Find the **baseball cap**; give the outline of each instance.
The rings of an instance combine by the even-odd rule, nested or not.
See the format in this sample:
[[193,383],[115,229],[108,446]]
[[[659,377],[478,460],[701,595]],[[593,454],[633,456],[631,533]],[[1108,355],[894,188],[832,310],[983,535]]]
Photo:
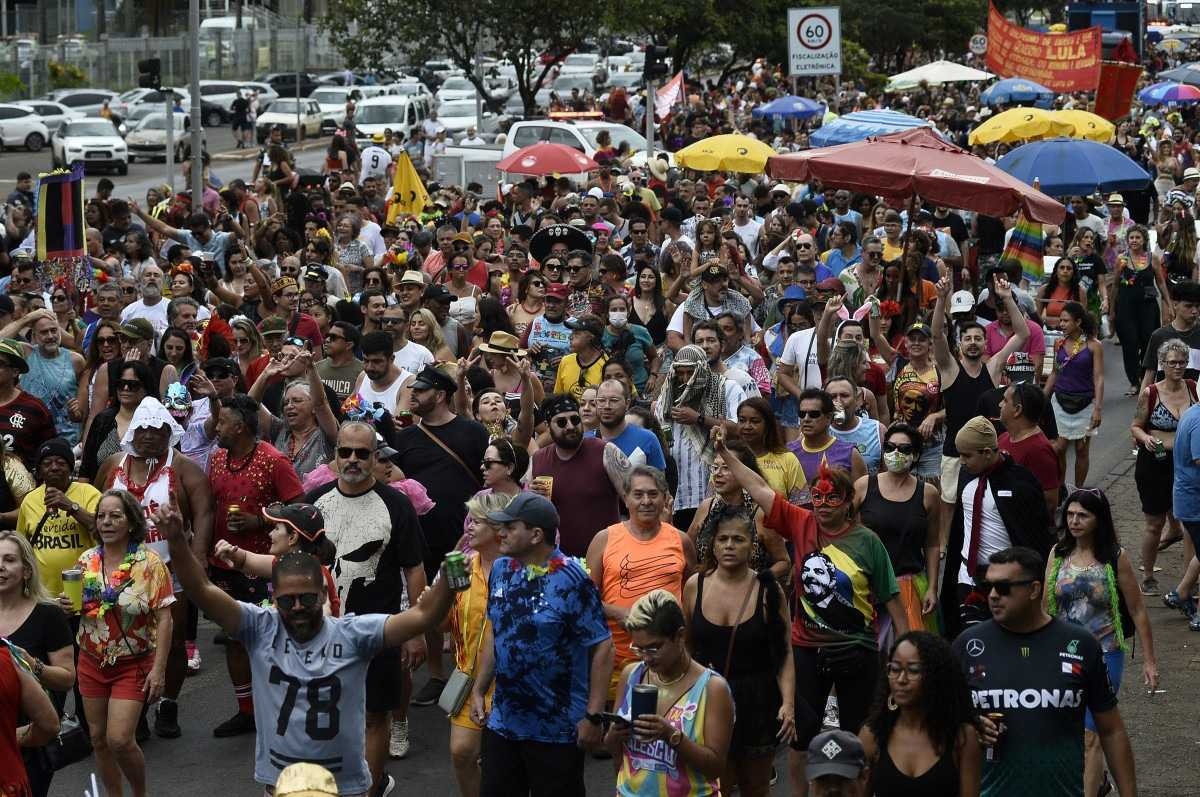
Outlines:
[[723,279],[727,279],[729,274],[725,267],[715,264],[706,268],[701,275],[701,280],[707,282],[714,282]]
[[265,337],[269,335],[278,335],[286,333],[288,329],[288,321],[278,316],[270,316],[262,321],[259,328],[260,333]]
[[207,360],[202,364],[202,368],[206,376],[213,378],[214,372],[220,372],[230,375],[237,376],[240,370],[237,363],[233,359],[226,357],[215,357]]
[[552,503],[541,495],[529,492],[520,492],[504,509],[487,513],[488,520],[497,523],[508,523],[520,521],[531,527],[537,527],[548,533],[558,528],[559,520],[558,511]]
[[17,346],[6,341],[0,341],[0,356],[7,360],[9,365],[22,374],[29,372],[29,367],[21,349]]
[[862,744],[855,735],[843,730],[832,730],[816,735],[808,746],[806,776],[810,781],[823,776],[832,775],[849,779],[857,779],[866,767],[865,753]]
[[40,466],[42,460],[49,456],[58,456],[64,459],[68,464],[69,469],[74,470],[75,459],[72,445],[64,437],[56,437],[47,441],[39,448],[35,457],[35,469]]
[[455,297],[443,285],[429,285],[424,291],[422,297],[423,301],[436,301],[450,303],[454,301]]
[[432,365],[425,365],[411,384],[411,389],[430,389],[443,390],[452,395],[457,389],[456,381]]
[[315,540],[325,532],[325,523],[321,510],[311,504],[303,503],[286,504],[275,502],[262,509],[263,517],[273,522],[282,523],[294,530],[298,534],[311,542]]
[[337,797],[339,790],[334,776],[326,769],[316,764],[303,762],[292,764],[283,769],[278,776],[274,790],[275,797]]
[[153,340],[155,336],[155,332],[152,324],[148,319],[142,318],[131,318],[120,326],[119,333],[123,336],[137,340]]
[[576,318],[568,319],[564,324],[570,329],[574,331],[582,331],[591,333],[598,342],[603,338],[604,324],[599,317],[591,314],[584,314]]
[[323,265],[317,264],[309,265],[303,273],[303,278],[305,281],[324,282],[327,278],[327,270]]
[[356,191],[356,187],[352,182],[346,181],[341,184],[338,189],[339,193],[344,192],[354,193]]
[[907,328],[905,333],[906,337],[914,333],[922,334],[932,339],[931,327],[923,322],[919,321],[913,323]]
[[559,283],[551,283],[546,290],[546,296],[565,301],[569,295],[569,288],[565,284]]
[[970,291],[965,290],[961,290],[954,293],[951,298],[950,307],[950,314],[973,311],[975,304],[975,300]]

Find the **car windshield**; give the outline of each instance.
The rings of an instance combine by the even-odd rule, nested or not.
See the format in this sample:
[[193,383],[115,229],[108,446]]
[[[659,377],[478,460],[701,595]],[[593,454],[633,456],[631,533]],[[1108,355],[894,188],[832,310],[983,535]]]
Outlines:
[[601,127],[583,127],[577,128],[593,147],[598,147],[597,136],[601,130],[607,130],[610,135],[613,148],[619,148],[622,143],[628,143],[630,150],[635,152],[645,149],[647,143],[645,138],[632,129],[622,125],[613,125]]
[[315,91],[310,95],[310,99],[314,100],[320,104],[339,104],[344,102],[350,91],[346,89],[320,89]]
[[279,113],[295,115],[297,112],[297,102],[293,99],[284,99],[280,98],[272,102],[268,109],[272,113]]
[[117,134],[115,129],[110,122],[100,121],[69,122],[64,129],[64,136],[113,136]]
[[403,122],[406,105],[402,104],[387,104],[367,105],[358,105],[355,114],[355,124],[398,124]]
[[443,102],[438,107],[439,116],[448,117],[474,116],[476,112],[476,104],[474,100],[464,101]]
[[581,92],[592,89],[592,81],[590,77],[582,76],[563,76],[556,79],[553,84],[553,90],[557,92],[570,92],[571,89],[578,88]]
[[117,98],[128,104],[140,95],[141,91],[140,89],[133,89],[122,94]]
[[469,90],[474,91],[474,86],[470,81],[464,78],[450,78],[443,82],[442,88],[452,90]]
[[392,93],[397,95],[406,96],[420,94],[423,88],[422,84],[412,83],[402,83],[398,84],[394,84],[392,88]]
[[627,86],[633,86],[641,82],[641,75],[636,73],[619,73],[611,77],[609,82],[613,85]]
[[[166,130],[166,118],[164,114],[152,114],[145,117],[138,125],[137,130]],[[176,115],[174,119],[174,125],[175,129],[183,129],[183,115]]]
[[592,66],[595,62],[595,56],[587,54],[575,54],[565,57],[563,64],[569,66]]

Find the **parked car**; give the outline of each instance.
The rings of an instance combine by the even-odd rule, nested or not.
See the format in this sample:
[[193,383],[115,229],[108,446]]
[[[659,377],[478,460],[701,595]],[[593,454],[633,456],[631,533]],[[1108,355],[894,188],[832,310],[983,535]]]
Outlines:
[[[448,138],[452,138],[456,141],[461,138],[468,127],[475,127],[477,122],[476,107],[476,101],[473,99],[457,100],[440,103],[437,108],[438,114],[438,121],[446,128]],[[497,123],[495,114],[485,109],[483,114],[482,123],[477,130],[480,136],[490,141],[495,138]]]
[[464,77],[450,77],[445,80],[435,94],[438,103],[456,100],[474,99],[477,94],[477,89],[471,81]]
[[431,91],[436,91],[444,80],[456,74],[461,74],[453,62],[447,59],[427,60],[420,70],[419,75],[420,80],[426,84]]
[[85,167],[100,166],[111,168],[121,175],[127,175],[129,158],[126,144],[111,121],[100,117],[85,117],[66,121],[50,138],[51,158],[53,167],[67,167],[76,162],[82,161]]
[[574,75],[586,75],[591,79],[593,86],[602,85],[607,76],[607,70],[599,54],[578,52],[566,56],[563,60],[559,72],[559,76]]
[[[143,117],[127,135],[125,139],[128,149],[128,160],[133,163],[136,158],[141,158],[165,161],[167,149],[166,144],[167,119],[164,112],[152,112]],[[173,161],[178,163],[191,157],[191,125],[190,118],[187,114],[175,112],[173,116]],[[202,129],[202,145],[206,150],[206,138]]]
[[231,108],[233,102],[241,91],[254,90],[258,92],[260,102],[268,102],[278,97],[278,92],[268,84],[259,82],[246,82],[215,80],[200,80],[200,92],[202,100],[215,103],[227,109]]
[[260,143],[265,142],[272,127],[282,124],[284,140],[297,140],[299,127],[307,137],[316,137],[320,135],[323,117],[320,105],[314,99],[302,98],[298,100],[282,95],[258,114],[256,121],[256,136]]
[[85,118],[83,113],[69,108],[59,103],[46,100],[33,100],[13,103],[20,106],[29,108],[40,117],[52,133],[59,129],[63,123],[72,119]]
[[384,95],[364,100],[357,105],[355,116],[355,128],[360,146],[365,144],[374,133],[383,133],[386,129],[402,132],[406,139],[411,138],[413,130],[418,127],[429,115],[432,105],[432,96],[428,95],[398,96],[394,95]]
[[509,130],[503,153],[503,158],[524,147],[546,141],[570,146],[591,157],[597,150],[596,137],[601,130],[608,130],[614,148],[626,142],[632,151],[645,150],[646,139],[636,131],[623,124],[594,120],[561,120],[541,119],[515,122]]
[[109,109],[113,116],[119,119],[123,119],[128,110],[126,103],[120,99],[117,93],[104,89],[56,89],[37,98],[57,102],[73,110],[81,112],[86,116],[98,116],[105,102],[109,103]]
[[[284,73],[270,73],[256,78],[255,82],[265,83],[275,90],[279,97],[297,98],[297,73],[291,72]],[[307,73],[299,73],[299,97],[307,97],[320,85],[314,75]]]
[[0,134],[4,148],[24,148],[31,152],[39,152],[50,138],[50,132],[46,124],[31,108],[16,104],[6,103],[0,105]]
[[[191,109],[190,91],[178,88],[168,89],[161,91],[139,88],[127,92],[121,96],[127,104],[131,114],[139,105],[148,105],[158,110],[164,110],[165,102],[168,90],[177,102],[175,107],[182,108],[185,113],[190,113]],[[229,109],[217,103],[206,100],[201,96],[201,117],[204,125],[208,127],[218,127],[228,124],[232,121],[232,114]]]
[[381,95],[408,96],[417,96],[422,95],[432,99],[433,95],[425,84],[421,82],[413,80],[405,80],[387,84],[381,86]]
[[309,99],[318,103],[323,119],[322,126],[324,131],[331,132],[345,119],[346,103],[351,94],[357,87],[347,87],[335,85],[327,85],[314,90]]

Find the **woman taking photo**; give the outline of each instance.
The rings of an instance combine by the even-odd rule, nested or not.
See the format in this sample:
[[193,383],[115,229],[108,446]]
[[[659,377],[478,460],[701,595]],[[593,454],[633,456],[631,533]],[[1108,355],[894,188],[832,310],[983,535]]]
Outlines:
[[[1128,643],[1135,630],[1142,644],[1142,671],[1144,684],[1152,695],[1158,684],[1157,662],[1150,621],[1130,558],[1119,543],[1109,502],[1101,491],[1093,490],[1076,490],[1067,499],[1058,541],[1047,564],[1045,602],[1048,614],[1086,628],[1101,645],[1110,684],[1115,694],[1120,689]],[[1092,795],[1099,793],[1102,781],[1103,757],[1094,719],[1090,711],[1085,716],[1083,794]]]
[[[765,513],[765,524],[792,543],[796,558],[794,572],[796,601],[792,638],[798,700],[796,711],[797,739],[793,742],[789,760],[792,794],[804,793],[806,780],[804,751],[819,729],[831,689],[836,687],[841,729],[856,734],[865,720],[878,673],[878,647],[873,625],[877,606],[889,616],[897,637],[909,632],[907,618],[886,548],[875,533],[857,523],[853,483],[845,469],[821,467],[817,480],[809,485],[813,512],[789,503],[737,457],[726,456],[727,444],[718,437],[714,445],[729,469],[731,479],[741,485]],[[854,593],[840,598],[835,593],[845,583]]]
[[85,438],[80,476],[89,481],[95,477],[101,463],[118,451],[134,412],[145,396],[159,397],[158,387],[148,367],[140,361],[130,361],[121,364],[117,382],[111,394],[110,405],[95,416]]
[[1174,338],[1164,342],[1158,349],[1158,363],[1164,378],[1141,391],[1131,429],[1132,438],[1138,447],[1134,475],[1145,523],[1141,551],[1141,562],[1145,575],[1140,587],[1144,595],[1159,595],[1159,584],[1153,572],[1162,541],[1160,537],[1164,526],[1170,517],[1172,532],[1170,542],[1179,540],[1184,534],[1171,514],[1174,468],[1173,453],[1176,431],[1183,413],[1198,400],[1195,382],[1183,378],[1190,360],[1190,348],[1185,340]]
[[898,639],[890,653],[871,714],[859,734],[871,775],[868,792],[878,797],[979,797],[983,752],[973,722],[975,712],[968,687],[950,645],[939,636],[925,631],[912,631]]
[[1096,337],[1095,322],[1081,302],[1065,302],[1058,317],[1058,327],[1063,335],[1054,343],[1054,366],[1043,390],[1049,396],[1058,430],[1058,437],[1052,442],[1060,462],[1060,472],[1065,473],[1068,448],[1073,446],[1075,454],[1074,485],[1085,485],[1089,467],[1089,456],[1091,437],[1100,425],[1104,391],[1104,351],[1101,341]]
[[[48,691],[56,708],[60,711],[66,694],[75,684],[75,668],[71,632],[65,615],[43,588],[33,548],[25,537],[11,531],[0,531],[0,637],[9,643],[9,650],[21,659],[20,664],[33,675],[43,689]],[[48,793],[53,771],[41,747],[24,747],[22,754],[32,797],[45,797]]]
[[780,428],[767,399],[759,397],[745,399],[738,407],[738,437],[754,453],[759,472],[773,489],[792,499],[797,498],[805,483],[805,478],[798,459],[787,447]]
[[1059,328],[1059,316],[1068,302],[1086,304],[1086,296],[1081,281],[1081,276],[1074,262],[1068,257],[1060,257],[1055,265],[1052,278],[1040,289],[1037,301],[1044,324],[1047,329]]
[[[697,662],[688,654],[683,608],[669,592],[658,588],[644,596],[630,610],[624,625],[631,635],[631,650],[643,660],[629,665],[622,671],[616,690],[618,700],[615,712],[630,721],[612,723],[605,736],[604,744],[618,762],[616,793],[622,797],[656,797],[667,794],[706,797],[718,795],[718,780],[724,772],[732,733],[734,707],[729,686],[721,676]],[[657,688],[656,713],[631,716],[634,685],[649,684]]]
[[523,337],[533,319],[542,314],[547,285],[547,279],[541,272],[531,269],[522,275],[517,286],[517,301],[509,305],[506,309],[518,338]]
[[730,511],[741,511],[755,519],[756,530],[749,566],[758,572],[770,571],[777,580],[786,578],[792,566],[783,539],[764,525],[762,513],[747,492],[730,475],[726,459],[735,457],[760,478],[764,478],[754,451],[740,439],[725,440],[726,453],[715,454],[710,467],[712,494],[701,502],[686,533],[696,547],[698,561],[703,561],[711,551],[719,519]]
[[755,797],[768,794],[773,754],[779,743],[790,743],[795,736],[794,700],[794,668],[791,655],[789,609],[783,590],[769,571],[756,572],[749,564],[757,532],[755,519],[740,509],[723,513],[717,524],[715,539],[697,573],[688,578],[683,591],[689,648],[697,662],[727,679],[737,711],[730,744],[728,765],[721,778],[723,788],[736,783],[741,795]]
[[[455,600],[442,630],[449,631],[453,640],[457,670],[474,678],[477,672],[479,647],[486,633],[489,622],[487,618],[488,582],[492,566],[499,556],[499,527],[487,519],[487,513],[503,511],[514,495],[494,489],[478,493],[466,502],[467,514],[464,537],[470,586],[467,590],[455,593]],[[481,727],[472,720],[470,701],[465,701],[461,708],[449,717],[450,725],[449,750],[461,797],[478,797],[480,788]],[[494,683],[485,696],[485,708],[490,712]],[[485,453],[484,475],[489,474]],[[487,453],[494,453],[490,446]]]
[[1144,227],[1135,224],[1126,234],[1128,252],[1118,255],[1115,266],[1116,301],[1110,304],[1109,311],[1110,325],[1120,340],[1125,374],[1130,386],[1124,395],[1133,396],[1137,394],[1143,373],[1141,365],[1152,334],[1163,323],[1169,322],[1173,315],[1173,308],[1166,288],[1161,259],[1147,251],[1148,233]]
[[[160,557],[143,544],[147,528],[145,515],[137,500],[125,490],[109,490],[102,495],[96,509],[96,532],[102,544],[81,554],[76,568],[83,571],[83,600],[79,633],[78,678],[98,772],[106,794],[123,794],[122,777],[129,782],[134,797],[146,797],[145,760],[134,736],[143,703],[153,703],[162,695],[172,632],[171,605],[175,602],[171,577]],[[69,597],[62,593],[58,603],[66,612],[75,613]]]
[[630,321],[647,329],[654,345],[660,347],[665,344],[668,322],[674,311],[674,305],[665,298],[661,281],[658,273],[650,264],[642,264],[636,270],[634,283],[631,293],[632,306],[628,309]]
[[[884,434],[881,469],[877,473],[859,478],[855,484],[855,502],[859,507],[861,522],[881,539],[888,553],[900,591],[900,600],[907,615],[909,628],[937,632],[941,629],[936,612],[939,591],[938,578],[941,552],[939,544],[941,502],[939,492],[934,486],[919,479],[912,472],[914,464],[921,459],[923,440],[919,433],[906,423],[898,422],[889,427]],[[885,617],[880,617],[881,639],[888,640],[892,636]]]

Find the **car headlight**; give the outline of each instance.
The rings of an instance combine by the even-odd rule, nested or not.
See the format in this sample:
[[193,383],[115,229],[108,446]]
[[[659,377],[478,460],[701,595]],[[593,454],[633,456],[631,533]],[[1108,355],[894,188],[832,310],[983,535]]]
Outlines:
[[81,152],[83,148],[78,145],[68,145],[68,150],[72,152]]
[[125,151],[126,145],[122,142],[123,143],[118,143],[114,145],[114,150],[118,152]]

